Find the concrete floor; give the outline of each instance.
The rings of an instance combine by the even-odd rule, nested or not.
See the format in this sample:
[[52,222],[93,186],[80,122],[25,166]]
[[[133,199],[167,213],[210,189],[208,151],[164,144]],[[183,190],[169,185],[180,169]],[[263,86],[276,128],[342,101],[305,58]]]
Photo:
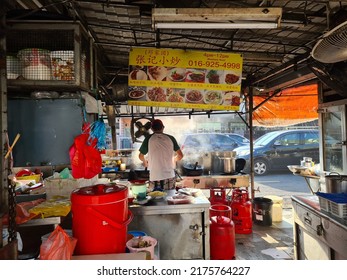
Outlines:
[[282,213],[282,222],[273,222],[271,226],[258,225],[253,223],[252,232],[251,234],[236,234],[235,243],[236,241],[236,259],[241,260],[292,260],[294,255],[293,238],[292,209],[284,209]]
[[[266,226],[253,223],[252,228],[252,233],[248,234],[235,234],[235,242],[236,260],[292,260],[294,256],[293,235],[293,215],[290,196],[283,196],[282,221],[278,222],[273,222],[271,226]],[[205,189],[202,191],[208,198],[210,195],[210,191]]]

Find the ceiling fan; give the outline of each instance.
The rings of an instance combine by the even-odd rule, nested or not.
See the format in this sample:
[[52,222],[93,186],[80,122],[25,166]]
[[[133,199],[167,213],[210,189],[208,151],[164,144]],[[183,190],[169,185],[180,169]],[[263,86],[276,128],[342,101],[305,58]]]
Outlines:
[[335,27],[324,35],[315,45],[312,50],[311,54],[314,59],[322,63],[334,63],[343,61],[347,59],[347,18],[345,21]]
[[[131,135],[133,143],[138,142],[142,142],[139,138],[148,136],[150,134],[149,131],[151,128],[151,124],[152,120],[148,118],[133,118],[131,122]],[[144,120],[146,121],[144,124]]]

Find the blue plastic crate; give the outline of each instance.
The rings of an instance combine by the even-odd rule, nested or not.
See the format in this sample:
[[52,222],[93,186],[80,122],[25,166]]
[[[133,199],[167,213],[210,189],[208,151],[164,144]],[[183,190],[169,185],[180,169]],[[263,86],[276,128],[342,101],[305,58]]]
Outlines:
[[347,193],[325,193],[317,192],[321,209],[322,210],[332,214],[333,215],[340,218],[347,219]]

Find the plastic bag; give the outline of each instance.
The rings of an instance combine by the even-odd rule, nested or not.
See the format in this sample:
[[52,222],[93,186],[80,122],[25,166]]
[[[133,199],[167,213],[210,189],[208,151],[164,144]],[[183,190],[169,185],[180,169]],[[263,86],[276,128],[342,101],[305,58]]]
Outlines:
[[55,229],[43,243],[40,247],[40,260],[71,260],[77,241],[77,238],[71,237],[58,225]]
[[102,160],[100,152],[96,149],[97,139],[94,139],[89,145],[88,143],[89,133],[84,133],[82,134],[75,137],[73,145],[70,147],[69,152],[70,159],[72,171],[72,176],[77,179],[82,178],[90,179],[102,172]]
[[67,216],[71,210],[71,204],[70,200],[63,197],[61,197],[57,196],[56,198],[52,198],[51,200],[43,202],[36,206],[30,209],[29,212],[31,214],[39,215],[42,217],[40,218],[45,218],[55,216]]

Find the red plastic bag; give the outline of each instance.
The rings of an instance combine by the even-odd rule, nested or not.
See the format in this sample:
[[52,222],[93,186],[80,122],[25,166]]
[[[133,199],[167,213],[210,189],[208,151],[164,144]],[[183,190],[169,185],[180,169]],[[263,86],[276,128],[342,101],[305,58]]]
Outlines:
[[71,237],[58,225],[53,232],[49,235],[48,239],[43,242],[40,248],[40,260],[70,260],[73,254],[77,242],[77,238]]
[[76,179],[80,178],[84,178],[88,179],[92,178],[98,174],[102,172],[102,160],[100,152],[95,148],[97,141],[95,138],[90,145],[88,142],[89,134],[84,133],[75,137],[73,145],[70,147],[69,152],[72,171],[72,176]]

